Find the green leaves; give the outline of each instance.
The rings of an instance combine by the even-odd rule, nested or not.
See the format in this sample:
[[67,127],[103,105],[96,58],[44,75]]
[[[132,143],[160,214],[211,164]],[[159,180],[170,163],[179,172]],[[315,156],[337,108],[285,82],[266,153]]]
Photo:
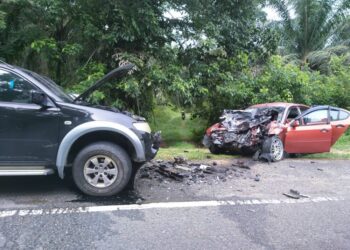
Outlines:
[[4,29],[6,26],[5,18],[6,14],[5,12],[1,11],[0,12],[0,30]]
[[[341,88],[349,90],[347,82],[349,78],[347,66],[350,62],[347,44],[309,54],[313,50],[348,38],[348,28],[345,24],[338,33],[343,35],[331,37],[337,26],[347,14],[349,0],[336,1],[342,5],[333,5],[335,0],[319,1],[310,0],[276,1],[271,0],[283,17],[284,29],[280,24],[267,22],[265,15],[261,8],[267,1],[259,0],[236,1],[228,0],[217,1],[207,0],[81,0],[69,1],[47,0],[13,0],[0,2],[0,55],[10,63],[18,64],[51,77],[70,92],[81,93],[109,71],[125,63],[134,63],[137,67],[133,74],[118,82],[112,81],[92,96],[91,102],[114,106],[150,116],[155,103],[172,104],[212,120],[217,118],[224,108],[244,108],[251,104],[262,102],[281,101],[292,101],[310,104],[317,103],[334,103],[344,107],[349,104]],[[289,56],[289,59],[274,56],[280,38],[278,34],[282,34],[284,51],[295,52],[297,56]],[[300,67],[300,58],[307,61],[313,70],[329,74],[323,75]],[[183,14],[178,18],[171,18],[164,14],[170,11],[179,11]],[[290,2],[297,13],[295,19],[289,15]],[[306,60],[304,54],[310,55]]]
[[[270,2],[280,14],[283,20],[283,29],[281,31],[281,46],[285,47],[288,53],[298,53],[300,59],[305,62],[308,55],[314,51],[323,49],[329,41],[339,36],[336,35],[341,31],[338,26],[342,26],[347,17],[350,6],[350,0],[324,0],[320,1],[314,0],[296,0],[288,1],[270,0]],[[294,16],[291,15],[291,9],[293,10]]]

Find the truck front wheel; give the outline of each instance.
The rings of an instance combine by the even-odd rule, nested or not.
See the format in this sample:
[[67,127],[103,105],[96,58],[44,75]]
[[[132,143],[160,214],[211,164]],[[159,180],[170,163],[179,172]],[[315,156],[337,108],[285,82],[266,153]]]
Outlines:
[[132,164],[129,156],[124,149],[119,146],[109,142],[97,142],[99,143],[94,143],[84,148],[77,156],[73,165],[73,178],[78,188],[85,194],[93,196],[111,196],[116,194],[123,190],[130,180],[132,169]]

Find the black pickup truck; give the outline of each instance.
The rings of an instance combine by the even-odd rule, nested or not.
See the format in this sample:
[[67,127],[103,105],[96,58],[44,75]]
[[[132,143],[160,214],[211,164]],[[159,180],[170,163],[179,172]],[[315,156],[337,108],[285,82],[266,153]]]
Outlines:
[[108,196],[116,194],[126,187],[130,180],[135,167],[155,157],[159,147],[160,139],[160,133],[152,134],[149,126],[144,118],[109,107],[91,105],[86,101],[93,92],[108,82],[116,82],[126,75],[133,69],[134,65],[130,64],[118,68],[109,73],[79,96],[75,97],[67,94],[50,79],[28,70],[0,62],[0,176],[22,176],[45,175],[57,173],[63,179],[65,172],[71,170],[74,181],[80,190],[88,195],[101,196]]

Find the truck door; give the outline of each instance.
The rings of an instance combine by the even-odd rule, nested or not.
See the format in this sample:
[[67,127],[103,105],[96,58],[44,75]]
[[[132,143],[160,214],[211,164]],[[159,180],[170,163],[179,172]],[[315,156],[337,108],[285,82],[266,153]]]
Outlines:
[[59,120],[59,110],[56,108],[44,108],[39,105],[31,103],[31,96],[30,92],[33,90],[38,90],[38,88],[25,79],[13,72],[0,68],[0,165],[10,166],[13,165],[36,165],[40,166],[54,164],[58,146]]

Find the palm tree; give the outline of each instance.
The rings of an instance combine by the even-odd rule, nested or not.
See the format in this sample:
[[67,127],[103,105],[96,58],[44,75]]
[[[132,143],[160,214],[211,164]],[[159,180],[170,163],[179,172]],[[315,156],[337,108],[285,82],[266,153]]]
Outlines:
[[325,48],[327,44],[330,44],[333,36],[339,26],[346,20],[350,7],[350,0],[270,0],[271,5],[277,10],[282,18],[282,24],[284,29],[283,36],[284,45],[290,53],[296,53],[301,60],[305,63],[308,56],[311,52]]

